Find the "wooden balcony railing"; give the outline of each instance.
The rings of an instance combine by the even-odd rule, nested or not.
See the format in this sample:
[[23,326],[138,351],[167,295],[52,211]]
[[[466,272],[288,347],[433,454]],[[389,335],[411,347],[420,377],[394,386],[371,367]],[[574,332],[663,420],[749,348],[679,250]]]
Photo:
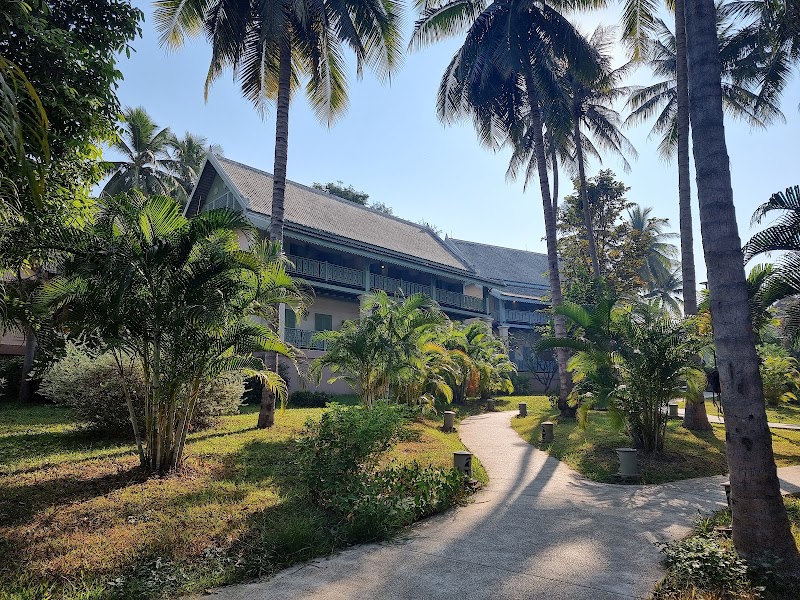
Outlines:
[[348,287],[352,287],[360,289],[364,289],[364,273],[363,271],[312,259],[290,255],[288,255],[289,260],[294,264],[287,270],[292,274],[302,277],[340,284]]
[[541,311],[531,311],[509,310],[505,311],[506,322],[512,323],[533,324],[546,324],[550,318],[548,314]]

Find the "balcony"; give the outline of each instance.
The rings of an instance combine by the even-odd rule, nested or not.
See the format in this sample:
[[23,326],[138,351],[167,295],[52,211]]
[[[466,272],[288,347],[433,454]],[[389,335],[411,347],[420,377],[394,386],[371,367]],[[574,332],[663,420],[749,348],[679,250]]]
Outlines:
[[403,295],[408,296],[419,293],[432,297],[430,286],[415,283],[402,280],[374,274],[370,274],[370,290],[383,290],[390,294],[396,294],[400,289]]
[[549,320],[550,316],[546,313],[538,311],[505,310],[505,321],[508,323],[516,323],[533,325],[536,324],[546,324]]
[[313,336],[319,332],[294,328],[285,328],[285,341],[289,344],[297,348],[303,349],[324,350],[326,349],[326,342],[322,341],[312,341]]
[[363,290],[364,288],[364,273],[363,271],[329,263],[292,255],[287,255],[288,259],[294,264],[286,270],[292,274],[301,277],[339,284]]
[[[383,290],[390,294],[395,294],[400,290],[404,296],[408,296],[419,293],[425,294],[444,306],[453,307],[476,313],[485,313],[485,302],[483,298],[474,297],[429,286],[376,274],[369,273],[369,290]],[[293,255],[286,255],[293,264],[286,270],[291,274],[308,280],[333,283],[358,290],[365,290],[364,271],[354,269],[330,263]]]

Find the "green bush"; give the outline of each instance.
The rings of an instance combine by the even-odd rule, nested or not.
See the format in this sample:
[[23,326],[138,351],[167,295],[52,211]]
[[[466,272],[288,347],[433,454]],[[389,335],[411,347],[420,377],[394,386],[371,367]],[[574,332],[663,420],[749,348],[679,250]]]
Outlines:
[[[132,433],[122,380],[114,359],[109,353],[93,358],[70,346],[65,357],[53,365],[45,374],[39,389],[40,394],[55,403],[70,407],[76,420],[88,429],[114,435]],[[216,417],[237,412],[244,389],[242,377],[231,376],[218,379],[199,400],[191,422],[194,429],[210,426]],[[141,426],[144,411],[142,403],[144,383],[141,369],[134,364],[127,376],[133,381],[135,411]]]
[[297,391],[290,394],[288,405],[292,407],[319,408],[323,408],[333,400],[330,395],[324,392],[301,391]]
[[4,400],[15,400],[18,394],[21,381],[22,368],[23,364],[23,357],[8,357],[0,358],[0,379],[5,381],[0,387],[0,397]]
[[800,371],[798,371],[798,361],[792,357],[784,356],[768,355],[762,357],[760,368],[763,384],[764,395],[766,403],[771,406],[777,406],[786,401],[796,401],[800,388]]
[[351,542],[386,538],[416,520],[444,509],[460,501],[467,493],[464,476],[457,471],[412,465],[393,465],[381,469],[377,467],[382,454],[399,441],[410,436],[406,426],[413,413],[404,407],[378,403],[371,409],[359,407],[343,407],[334,403],[319,421],[309,420],[304,435],[299,441],[301,467],[313,502],[331,516],[342,529],[342,534]]
[[531,395],[532,389],[532,383],[529,376],[525,374],[511,373],[510,378],[514,390],[512,395],[519,396],[527,396]]
[[737,555],[731,544],[715,536],[705,537],[696,536],[671,544],[664,545],[661,550],[671,579],[705,590],[713,590],[721,593],[734,592],[749,586],[747,563]]

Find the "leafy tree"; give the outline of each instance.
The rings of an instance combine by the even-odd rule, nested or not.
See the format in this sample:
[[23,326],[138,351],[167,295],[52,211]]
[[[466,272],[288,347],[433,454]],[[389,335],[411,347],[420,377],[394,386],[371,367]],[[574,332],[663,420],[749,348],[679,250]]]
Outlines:
[[[632,230],[637,231],[646,241],[648,245],[645,252],[645,260],[640,273],[641,278],[651,287],[661,283],[669,281],[675,270],[678,256],[678,249],[669,240],[680,237],[674,233],[665,233],[664,229],[670,224],[668,219],[651,216],[653,210],[652,207],[643,207],[634,203],[628,210],[628,220]],[[676,281],[680,282],[679,273]]]
[[[591,154],[600,157],[600,149],[612,152],[622,157],[626,171],[631,168],[624,156],[626,152],[636,157],[635,148],[621,132],[619,115],[613,104],[628,91],[619,85],[630,71],[633,63],[628,63],[616,69],[611,68],[612,59],[611,48],[613,29],[599,26],[588,40],[597,54],[600,69],[587,77],[580,69],[568,68],[563,75],[564,83],[570,102],[573,139],[578,176],[578,189],[584,220],[585,233],[593,274],[596,279],[601,277],[601,273],[585,174],[585,145]],[[592,136],[584,135],[584,131]]]
[[[612,170],[602,170],[594,177],[588,179],[586,192],[588,197],[600,268],[600,273],[611,295],[618,297],[635,295],[646,285],[641,276],[650,244],[646,234],[633,228],[630,222],[624,218],[625,211],[634,205],[625,196],[629,188],[615,178]],[[591,262],[586,241],[584,216],[580,195],[580,183],[575,181],[575,194],[565,197],[558,215],[560,265],[567,288],[565,294],[568,299],[583,304],[592,303],[597,295],[594,285],[586,284],[593,279],[590,268]]]
[[386,397],[392,389],[402,388],[405,382],[417,386],[418,382],[413,380],[413,370],[429,365],[435,350],[425,346],[430,340],[428,333],[447,322],[447,318],[438,308],[432,300],[423,294],[417,294],[404,298],[393,298],[381,290],[368,297],[362,308],[361,319],[346,321],[339,331],[328,331],[317,333],[313,339],[324,341],[326,345],[326,353],[313,361],[309,370],[310,374],[320,380],[324,369],[330,369],[331,375],[330,382],[341,379],[347,382],[359,396],[366,407],[371,407],[377,399]]
[[216,144],[210,145],[206,137],[186,132],[181,138],[173,134],[168,141],[169,150],[172,161],[172,175],[176,184],[172,191],[172,196],[184,203],[187,201],[200,175],[200,170],[209,151],[221,156],[223,152],[222,147]]
[[369,198],[369,194],[355,189],[352,185],[345,186],[343,182],[340,180],[336,182],[330,182],[324,185],[316,182],[312,184],[313,188],[323,191],[341,198],[361,205],[366,206]]
[[[480,141],[491,148],[508,143],[514,148],[529,134],[534,150],[542,198],[548,254],[550,284],[553,305],[558,306],[562,300],[556,239],[556,225],[547,172],[547,148],[544,140],[543,107],[563,103],[564,97],[557,76],[565,60],[588,76],[597,71],[596,57],[591,47],[568,20],[550,5],[532,1],[514,2],[500,0],[486,4],[448,0],[430,0],[421,5],[421,14],[415,26],[409,47],[417,48],[464,33],[464,39],[444,73],[439,87],[437,110],[440,120],[449,123],[470,116],[474,122]],[[566,353],[559,350],[560,405],[565,416],[570,412],[566,399],[569,382]],[[556,315],[554,322],[556,334],[563,337],[566,325],[561,317]]]
[[749,311],[748,294],[736,219],[724,126],[721,65],[716,27],[716,10],[713,0],[695,0],[685,5],[689,76],[690,112],[701,224],[713,318],[713,327],[726,427],[726,451],[730,472],[733,520],[737,525],[733,532],[734,546],[744,558],[755,558],[767,554],[780,557],[786,573],[797,573],[800,568],[800,558],[781,495],[763,398],[763,388]]
[[232,3],[221,0],[190,0],[183,2],[156,0],[155,21],[163,44],[173,48],[182,46],[186,37],[206,34],[212,46],[212,56],[206,83],[206,91],[225,69],[231,68],[240,82],[243,95],[262,113],[270,102],[275,101],[277,105],[273,194],[271,214],[270,239],[282,244],[289,127],[288,123],[290,99],[304,77],[308,77],[307,95],[320,120],[330,125],[347,108],[347,83],[344,70],[344,50],[348,46],[355,54],[359,78],[365,65],[375,70],[384,79],[398,64],[400,56],[399,6],[393,1],[365,3],[332,3],[315,0],[299,2],[282,1],[278,3]]
[[[19,161],[9,153],[14,146],[4,147],[0,156],[5,196],[12,195],[19,210],[13,218],[0,218],[0,270],[16,274],[15,281],[0,283],[0,295],[13,301],[12,311],[0,311],[3,327],[12,326],[26,331],[26,360],[21,391],[24,399],[29,389],[27,382],[42,321],[35,317],[30,303],[47,270],[42,267],[58,263],[60,252],[51,248],[64,229],[80,229],[93,211],[90,193],[92,186],[102,178],[103,170],[99,158],[102,145],[113,137],[120,108],[115,91],[122,74],[116,68],[120,54],[130,51],[130,42],[140,34],[141,11],[120,0],[90,0],[84,3],[61,0],[35,1],[15,3],[0,9],[0,56],[14,65],[14,77],[24,72],[30,85],[23,86],[29,99],[17,98],[29,106],[22,112],[39,121],[39,132],[32,123],[22,133],[26,156],[35,166],[36,176],[31,175],[31,166],[19,168]],[[18,95],[23,89],[19,80],[12,83],[4,70],[5,96],[12,87]],[[42,109],[46,117],[47,131],[46,148],[42,136]],[[41,106],[34,104],[31,90],[35,90]]]
[[103,189],[104,195],[114,195],[136,189],[146,194],[167,194],[179,185],[171,173],[176,167],[176,163],[169,157],[169,148],[174,137],[169,128],[160,128],[142,106],[123,110],[122,133],[111,146],[124,156],[124,160],[108,163],[108,169],[112,176]]
[[567,347],[577,351],[569,363],[576,382],[576,392],[582,401],[581,420],[585,422],[587,408],[606,405],[625,427],[635,447],[649,452],[662,450],[667,419],[666,408],[669,400],[686,395],[687,390],[703,390],[705,375],[695,358],[706,343],[702,336],[697,335],[693,323],[674,318],[654,303],[635,303],[631,305],[615,305],[613,298],[606,296],[597,304],[584,307],[568,302],[557,309],[569,318],[575,330],[571,338],[547,338],[540,343],[541,348]]
[[[164,196],[146,197],[137,192],[108,200],[88,236],[75,248],[75,259],[66,263],[64,274],[47,282],[41,294],[41,306],[61,314],[67,333],[80,336],[99,349],[113,353],[123,380],[127,364],[132,358],[141,363],[144,376],[144,431],[139,431],[132,400],[134,382],[125,380],[126,398],[142,467],[150,471],[164,473],[180,466],[189,425],[199,397],[216,378],[232,371],[258,378],[283,399],[286,395],[285,382],[252,353],[272,351],[294,360],[295,350],[279,340],[273,306],[280,302],[299,308],[303,297],[286,271],[286,262],[277,246],[255,241],[255,231],[240,214],[226,210],[207,211],[191,219],[182,216],[180,204]],[[249,250],[240,250],[238,236],[242,232],[253,242]],[[257,322],[254,317],[261,317],[267,324]]]
[[725,18],[744,20],[745,24],[733,37],[733,42],[741,52],[737,56],[737,76],[743,81],[757,87],[757,107],[779,105],[781,96],[791,78],[792,74],[800,64],[800,7],[796,0],[735,0],[722,5],[718,11]]
[[392,208],[384,203],[379,201],[375,201],[369,205],[369,208],[378,212],[388,215],[394,215],[394,212]]

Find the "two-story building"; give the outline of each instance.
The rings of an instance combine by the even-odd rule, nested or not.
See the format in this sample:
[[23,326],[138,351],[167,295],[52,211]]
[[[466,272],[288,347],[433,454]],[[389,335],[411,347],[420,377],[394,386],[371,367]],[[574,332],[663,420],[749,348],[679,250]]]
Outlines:
[[[286,181],[284,248],[292,263],[291,272],[314,289],[314,300],[306,315],[300,321],[291,310],[282,313],[280,326],[285,340],[303,350],[309,360],[324,352],[323,344],[311,340],[317,331],[338,330],[344,321],[359,317],[361,297],[376,289],[408,295],[421,292],[433,298],[450,318],[457,320],[482,319],[491,324],[496,334],[508,342],[509,353],[521,372],[530,371],[534,380],[546,381],[553,365],[537,356],[533,349],[538,333],[535,326],[546,323],[549,316],[543,311],[548,305],[547,261],[545,255],[453,239],[444,240],[427,227],[379,212],[310,187]],[[210,153],[185,211],[190,216],[206,209],[224,207],[239,210],[266,236],[269,229],[273,181],[271,174]],[[8,335],[3,340],[3,349],[25,348],[21,341]],[[350,392],[345,383],[320,386],[335,393]],[[290,374],[290,389],[295,390],[308,384]]]

